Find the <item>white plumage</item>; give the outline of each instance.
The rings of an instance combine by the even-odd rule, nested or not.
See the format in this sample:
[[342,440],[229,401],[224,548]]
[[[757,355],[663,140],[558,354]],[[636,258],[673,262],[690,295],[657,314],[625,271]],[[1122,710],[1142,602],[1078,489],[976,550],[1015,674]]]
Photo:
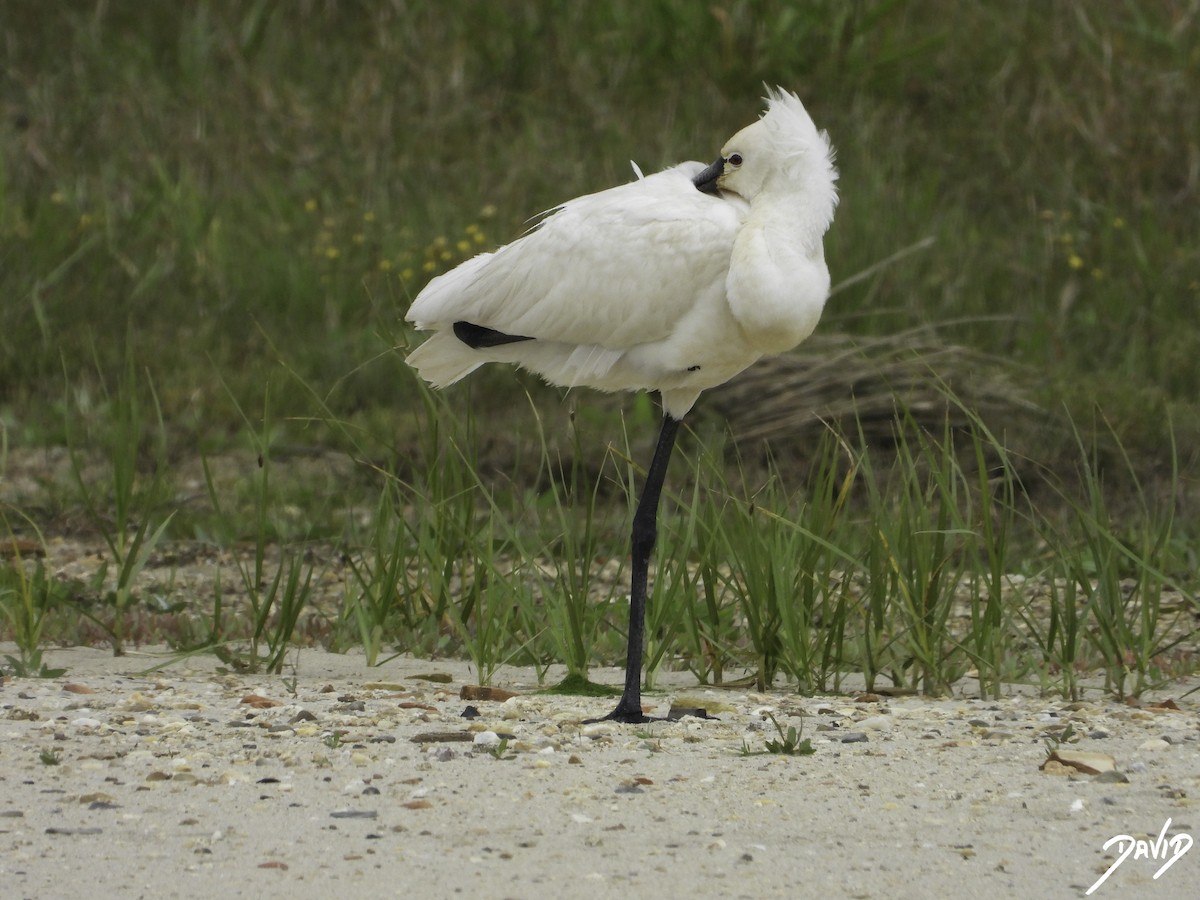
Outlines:
[[711,167],[691,161],[660,172],[634,182],[565,202],[520,239],[491,253],[482,254],[430,282],[410,306],[408,321],[434,334],[407,359],[435,387],[451,385],[487,362],[516,363],[566,387],[588,386],[604,390],[659,390],[664,410],[662,430],[633,521],[633,562],[625,688],[617,708],[606,718],[624,722],[646,721],[639,701],[649,558],[655,543],[658,502],[680,422],[703,390],[723,383],[765,355],[787,351],[809,336],[817,324],[831,285],[822,246],[837,202],[833,149],[793,93],[768,89],[766,113],[731,138]]
[[[487,362],[516,363],[559,385],[607,390],[660,390],[666,412],[681,419],[702,391],[725,382],[764,355],[786,352],[813,332],[830,286],[821,243],[837,202],[831,148],[794,94],[774,89],[763,117],[734,136],[723,148],[717,195],[698,190],[694,179],[712,168],[692,161],[627,184],[565,202],[517,241],[471,260],[430,282],[412,304],[407,319],[433,336],[407,359],[435,387],[452,384]],[[533,340],[475,348],[455,336],[455,321]]]

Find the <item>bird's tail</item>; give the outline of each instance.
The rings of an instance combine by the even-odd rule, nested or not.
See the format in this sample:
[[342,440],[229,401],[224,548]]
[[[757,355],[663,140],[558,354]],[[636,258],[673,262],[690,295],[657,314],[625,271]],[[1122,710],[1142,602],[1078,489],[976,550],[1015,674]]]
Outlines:
[[450,331],[438,331],[406,357],[406,362],[418,371],[421,377],[435,387],[442,388],[457,382],[488,361],[487,357],[474,350],[462,342]]

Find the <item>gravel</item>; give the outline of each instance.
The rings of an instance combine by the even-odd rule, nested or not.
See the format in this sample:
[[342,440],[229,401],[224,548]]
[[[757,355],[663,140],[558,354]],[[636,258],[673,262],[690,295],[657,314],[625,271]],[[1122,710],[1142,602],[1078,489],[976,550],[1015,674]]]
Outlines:
[[[823,696],[720,690],[668,675],[646,699],[655,716],[690,707],[707,713],[637,726],[580,723],[604,712],[612,701],[538,694],[531,670],[502,669],[494,684],[517,693],[505,701],[468,689],[477,683],[467,662],[398,658],[372,670],[359,656],[303,651],[282,677],[223,672],[214,658],[196,657],[161,668],[166,651],[143,650],[117,659],[104,651],[80,648],[47,652],[47,664],[68,669],[60,679],[4,679],[0,687],[0,879],[6,897],[118,896],[191,897],[435,897],[656,896],[773,897],[1081,896],[1118,857],[1104,842],[1121,833],[1148,841],[1198,833],[1195,798],[1200,797],[1200,726],[1192,681],[1133,706],[1104,699],[1070,702],[1017,690],[997,702],[961,695],[946,699],[870,694]],[[1200,850],[1192,850],[1154,880],[1163,860],[1129,857],[1092,896],[1193,897],[1200,868]],[[811,755],[767,754],[766,745],[782,738],[774,723],[811,741]],[[1067,764],[1078,757],[1111,771],[1089,776]],[[601,670],[593,678],[618,685],[621,672]],[[1077,739],[1054,745],[1067,724]]]

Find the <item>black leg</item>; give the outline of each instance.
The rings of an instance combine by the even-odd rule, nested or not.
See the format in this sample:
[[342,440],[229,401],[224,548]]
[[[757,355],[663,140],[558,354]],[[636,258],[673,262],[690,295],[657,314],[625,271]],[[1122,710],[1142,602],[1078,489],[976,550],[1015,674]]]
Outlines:
[[665,477],[681,421],[665,413],[658,441],[632,523],[632,581],[625,684],[624,691],[616,709],[603,719],[627,723],[638,723],[648,721],[642,712],[640,694],[649,562],[657,537],[657,512]]

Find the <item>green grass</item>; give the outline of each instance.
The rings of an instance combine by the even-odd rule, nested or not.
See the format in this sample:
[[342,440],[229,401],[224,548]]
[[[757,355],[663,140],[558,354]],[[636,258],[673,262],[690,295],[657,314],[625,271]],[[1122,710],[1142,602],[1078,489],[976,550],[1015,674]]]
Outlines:
[[[276,670],[298,630],[336,650],[360,643],[373,665],[396,651],[469,654],[484,680],[504,661],[572,672],[622,661],[626,524],[657,416],[647,400],[572,394],[567,416],[556,393],[525,374],[498,372],[434,398],[403,365],[405,307],[429,277],[521,233],[528,217],[566,198],[629,179],[629,158],[649,170],[686,158],[705,159],[759,111],[763,80],[796,89],[838,147],[842,200],[826,251],[838,291],[821,328],[873,336],[937,324],[942,337],[1021,365],[1057,436],[1047,446],[1029,423],[974,420],[968,434],[924,432],[898,412],[894,445],[884,449],[851,432],[770,458],[726,435],[701,402],[669,481],[650,612],[646,677],[680,666],[711,682],[748,667],[760,682],[837,690],[848,675],[939,692],[970,671],[986,695],[1022,679],[1071,694],[1095,671],[1112,693],[1139,692],[1195,668],[1195,640],[1178,635],[1195,603],[1200,373],[1200,212],[1192,130],[1200,115],[1200,58],[1188,10],[1169,3],[716,2],[314,4],[205,2],[185,4],[10,2],[0,27],[0,442],[0,492],[13,457],[44,447],[69,447],[74,474],[31,497],[0,493],[7,537],[84,532],[103,540],[106,570],[90,585],[57,582],[26,559],[0,558],[1,636],[17,640],[19,666],[35,671],[47,641],[103,638],[119,649],[156,636]],[[150,597],[142,584],[149,558],[179,539],[243,554],[231,595]],[[186,487],[182,469],[248,451],[262,466]],[[289,459],[345,459],[337,474],[288,476]],[[313,584],[342,579],[335,608],[317,609]],[[1008,584],[1014,573],[1039,586],[1038,602]],[[191,624],[164,626],[182,602]],[[338,548],[322,563],[306,555],[315,546]],[[877,266],[927,237],[928,248]]]

